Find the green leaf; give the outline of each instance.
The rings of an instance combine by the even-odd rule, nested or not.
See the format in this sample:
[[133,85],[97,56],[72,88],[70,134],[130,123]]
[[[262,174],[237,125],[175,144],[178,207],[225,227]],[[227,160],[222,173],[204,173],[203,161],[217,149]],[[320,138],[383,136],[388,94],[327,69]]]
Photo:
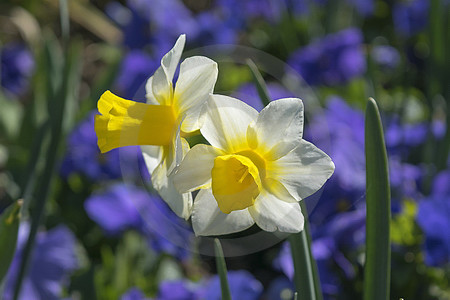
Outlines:
[[23,201],[19,200],[13,204],[8,207],[0,216],[0,279],[0,283],[1,283],[8,270],[13,258],[16,247],[17,238],[19,226],[20,216],[20,209],[22,205]]
[[390,189],[388,175],[388,170],[387,157],[383,131],[380,117],[377,105],[374,99],[370,98],[367,104],[365,116],[365,144],[366,166],[366,208],[367,212],[366,223],[366,255],[364,285],[364,300],[378,300],[389,299],[390,289],[390,263],[391,259],[390,240]]
[[270,102],[270,97],[264,80],[257,67],[254,62],[250,59],[247,60],[247,65],[248,65],[251,72],[254,83],[255,84],[260,98],[264,106],[268,105]]
[[307,217],[308,216],[306,205],[301,200],[300,205],[305,218],[304,230],[298,233],[292,234],[290,235],[289,240],[294,267],[294,283],[299,299],[321,300],[322,297],[319,278],[316,264],[311,252],[311,243],[309,231],[309,225]]
[[231,296],[229,288],[229,286],[227,278],[227,270],[223,252],[222,247],[220,241],[216,238],[214,241],[215,245],[215,249],[216,263],[217,271],[220,278],[221,290],[222,296],[222,300],[231,300]]

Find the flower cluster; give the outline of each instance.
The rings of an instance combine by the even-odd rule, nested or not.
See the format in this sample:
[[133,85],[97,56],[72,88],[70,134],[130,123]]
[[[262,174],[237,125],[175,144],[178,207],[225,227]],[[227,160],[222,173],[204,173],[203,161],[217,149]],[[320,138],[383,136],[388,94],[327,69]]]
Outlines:
[[[299,232],[303,229],[304,219],[298,202],[316,192],[334,172],[334,164],[327,155],[312,144],[302,139],[303,127],[303,102],[296,98],[280,99],[272,102],[258,114],[256,110],[239,100],[231,97],[212,94],[217,75],[217,64],[208,58],[200,56],[188,58],[181,63],[178,79],[173,88],[172,80],[184,46],[185,36],[181,35],[173,48],[161,59],[161,65],[146,85],[147,104],[122,99],[108,91],[103,94],[97,104],[101,115],[97,115],[95,125],[100,151],[105,152],[122,146],[141,145],[148,169],[151,174],[153,186],[177,215],[186,219],[192,216],[194,232],[198,235],[219,235],[242,231],[256,223],[264,231]],[[195,145],[191,150],[185,136],[198,130],[210,145]],[[200,190],[193,201],[191,191]]]

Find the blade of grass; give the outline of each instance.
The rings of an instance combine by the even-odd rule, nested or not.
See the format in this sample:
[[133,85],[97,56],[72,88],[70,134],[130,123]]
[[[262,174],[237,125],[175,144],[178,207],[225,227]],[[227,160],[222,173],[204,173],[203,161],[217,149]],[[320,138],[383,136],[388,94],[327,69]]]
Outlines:
[[391,255],[390,246],[390,189],[389,185],[387,157],[383,131],[380,117],[377,105],[374,99],[370,98],[367,104],[365,116],[365,144],[366,166],[366,208],[367,212],[366,223],[366,255],[364,285],[364,300],[378,300],[389,299],[390,289],[390,259]]
[[8,270],[13,258],[16,247],[18,231],[19,227],[20,215],[20,209],[23,203],[23,200],[19,200],[9,206],[0,216],[0,245],[2,245],[0,248],[0,286]]
[[257,67],[254,62],[250,59],[247,59],[247,64],[251,72],[254,83],[255,84],[260,98],[264,106],[268,105],[270,102],[270,97],[264,80]]
[[[27,270],[30,257],[33,249],[38,228],[42,221],[47,200],[49,198],[54,175],[55,168],[59,150],[60,142],[63,130],[64,113],[67,100],[67,91],[72,90],[71,79],[75,75],[71,74],[77,71],[80,58],[80,54],[75,51],[79,48],[74,49],[69,49],[64,66],[59,70],[63,77],[61,84],[54,86],[54,92],[50,94],[48,109],[50,125],[50,141],[46,152],[44,168],[42,174],[40,174],[41,181],[37,188],[36,193],[34,208],[31,214],[31,225],[29,235],[22,254],[22,259],[19,266],[19,270],[15,284],[14,291],[14,299],[17,300],[19,296],[23,279]],[[52,52],[51,47],[46,50]]]
[[220,279],[222,298],[222,300],[231,300],[231,296],[229,288],[229,286],[227,278],[227,270],[223,252],[221,244],[219,240],[220,239],[215,238],[214,243],[215,250],[216,264],[217,271]]
[[69,13],[68,7],[67,0],[59,0],[59,7],[60,15],[61,29],[62,37],[64,45],[67,45],[67,43],[69,39],[70,28]]
[[306,206],[301,200],[300,205],[305,218],[304,230],[298,233],[293,234],[292,233],[288,239],[291,247],[291,251],[294,265],[294,280],[295,290],[298,295],[299,299],[321,300],[322,297],[319,278],[316,264],[311,252],[311,243],[309,229],[309,225],[307,217],[308,213],[307,212]]

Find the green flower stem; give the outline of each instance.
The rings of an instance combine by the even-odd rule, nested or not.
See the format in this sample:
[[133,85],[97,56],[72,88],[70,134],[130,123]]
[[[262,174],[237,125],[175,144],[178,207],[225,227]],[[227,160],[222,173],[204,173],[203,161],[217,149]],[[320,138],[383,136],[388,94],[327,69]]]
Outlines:
[[309,225],[307,216],[308,214],[306,206],[303,201],[300,201],[300,205],[305,219],[304,230],[299,233],[297,233],[290,235],[289,240],[294,266],[294,281],[296,292],[298,295],[299,299],[321,300],[322,298],[320,283],[316,264],[311,252],[311,242],[309,230]]
[[250,59],[247,59],[247,65],[248,65],[252,75],[253,80],[255,84],[260,98],[264,106],[267,106],[270,102],[270,97],[264,80],[257,67],[254,62]]
[[388,175],[388,170],[387,157],[383,131],[380,117],[377,105],[374,99],[370,98],[367,104],[365,116],[365,144],[366,166],[366,207],[367,211],[366,224],[366,255],[364,285],[364,300],[378,300],[389,299],[390,289],[390,263],[391,259],[390,240],[390,189]]
[[216,264],[217,271],[220,279],[222,298],[222,300],[231,300],[231,296],[229,288],[229,286],[227,278],[227,270],[223,252],[220,241],[216,238],[214,241]]

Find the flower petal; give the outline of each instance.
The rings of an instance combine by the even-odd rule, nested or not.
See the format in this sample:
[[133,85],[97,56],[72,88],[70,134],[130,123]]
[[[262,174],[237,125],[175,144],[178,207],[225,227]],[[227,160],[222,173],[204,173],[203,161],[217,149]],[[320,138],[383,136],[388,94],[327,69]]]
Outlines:
[[173,178],[166,175],[168,174],[166,161],[165,161],[155,169],[152,174],[152,182],[154,187],[158,192],[163,199],[169,206],[178,216],[183,218],[187,220],[190,216],[192,211],[192,204],[193,202],[191,193],[186,193],[180,194],[175,188],[173,182]]
[[201,189],[195,199],[192,217],[193,228],[196,235],[222,235],[242,231],[252,226],[254,222],[247,209],[232,212],[228,214],[221,212],[213,195],[211,189]]
[[211,171],[214,165],[214,159],[218,156],[223,154],[222,150],[206,145],[200,144],[193,147],[187,154],[179,166],[174,176],[174,184],[178,191],[183,192],[189,192],[197,189],[211,182]]
[[303,128],[303,104],[301,100],[297,98],[286,98],[270,102],[260,113],[254,125],[252,125],[252,134],[249,134],[249,143],[254,147],[255,142],[253,134],[256,135],[256,145],[261,153],[266,153],[265,156],[270,160],[276,160],[298,146],[302,138]]
[[185,132],[191,132],[199,129],[198,118],[199,118],[202,106],[208,98],[210,93],[212,93],[217,79],[218,71],[217,63],[207,57],[199,56],[189,57],[181,63],[180,70],[180,74],[176,84],[174,95],[174,106],[178,109],[179,113],[186,116],[183,122],[182,130]]
[[303,230],[304,222],[304,218],[301,211],[299,203],[289,203],[280,200],[273,195],[267,192],[262,192],[253,206],[249,207],[248,210],[252,217],[260,228],[266,231],[272,232],[277,230],[281,232],[299,232]]
[[172,84],[173,77],[179,62],[185,43],[185,36],[184,34],[179,37],[174,46],[161,60],[161,66],[156,70],[154,74],[149,80],[146,85],[147,99],[153,102],[156,100],[159,104],[164,105],[170,105],[172,100],[173,93]]
[[249,148],[246,141],[246,132],[248,127],[251,122],[256,120],[258,113],[254,108],[237,99],[228,96],[218,95],[211,95],[205,106],[201,120],[202,126],[200,130],[202,134],[212,146],[222,149],[228,152],[233,153]]
[[277,160],[267,164],[266,176],[276,180],[284,185],[291,195],[299,201],[311,195],[320,189],[327,180],[334,173],[334,164],[328,155],[309,142],[302,140],[299,146],[284,156]]
[[141,146],[141,149],[145,163],[150,174],[154,171],[157,166],[161,163],[162,157],[163,147],[159,146],[155,146],[145,145],[146,146]]

